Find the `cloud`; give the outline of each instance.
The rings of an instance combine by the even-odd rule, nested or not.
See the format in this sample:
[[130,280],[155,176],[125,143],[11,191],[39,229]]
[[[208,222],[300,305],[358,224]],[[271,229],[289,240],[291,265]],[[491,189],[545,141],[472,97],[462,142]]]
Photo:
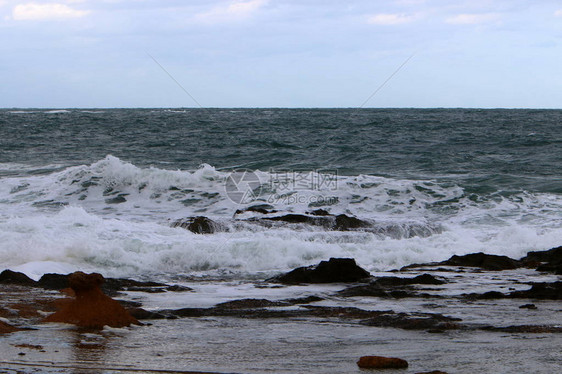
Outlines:
[[494,21],[499,19],[499,15],[492,13],[484,13],[482,14],[459,14],[452,17],[446,18],[446,22],[450,24],[461,25],[469,25],[485,23]]
[[558,10],[556,10],[554,14],[556,17],[562,17],[562,9]]
[[408,23],[414,20],[415,17],[402,14],[390,14],[382,13],[373,15],[368,18],[367,22],[371,24],[384,25],[395,25]]
[[43,4],[33,3],[29,3],[25,4],[21,4],[14,7],[12,14],[12,18],[19,21],[32,20],[56,20],[83,17],[90,12],[86,10],[77,10],[72,8],[65,4],[55,3],[47,3]]
[[210,23],[216,23],[234,21],[247,18],[268,3],[268,0],[239,0],[237,1],[231,1],[226,4],[212,8],[210,11],[197,14],[194,18],[200,21]]

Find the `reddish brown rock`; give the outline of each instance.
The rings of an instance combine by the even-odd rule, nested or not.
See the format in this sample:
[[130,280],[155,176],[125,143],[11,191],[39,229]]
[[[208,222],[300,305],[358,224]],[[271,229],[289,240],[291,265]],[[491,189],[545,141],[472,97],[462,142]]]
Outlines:
[[21,330],[17,328],[6,323],[2,321],[0,321],[0,334],[4,334],[13,332],[17,331]]
[[399,368],[407,368],[409,364],[405,360],[398,358],[391,358],[379,356],[362,356],[356,364],[361,368],[369,368],[367,369],[376,368],[382,369]]
[[70,288],[75,292],[75,298],[62,304],[60,310],[44,319],[44,322],[58,322],[74,324],[78,326],[90,328],[102,328],[106,325],[112,327],[124,327],[133,324],[141,324],[133,317],[116,301],[107,296],[101,291],[100,287],[104,280],[103,276],[97,273],[87,274],[80,272],[75,272],[68,277],[68,281]]

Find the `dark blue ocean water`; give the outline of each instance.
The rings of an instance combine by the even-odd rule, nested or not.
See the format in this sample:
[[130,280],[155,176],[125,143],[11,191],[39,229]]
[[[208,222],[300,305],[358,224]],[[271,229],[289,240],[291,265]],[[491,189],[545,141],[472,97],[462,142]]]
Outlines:
[[466,187],[480,191],[495,189],[536,191],[562,193],[562,110],[402,109],[176,109],[172,110],[130,109],[53,111],[45,110],[0,110],[0,163],[49,164],[75,165],[92,163],[110,154],[141,167],[152,166],[168,169],[194,169],[204,162],[220,169],[243,168],[266,170],[272,169],[337,169],[341,175],[365,174],[401,178],[441,179],[455,181]]

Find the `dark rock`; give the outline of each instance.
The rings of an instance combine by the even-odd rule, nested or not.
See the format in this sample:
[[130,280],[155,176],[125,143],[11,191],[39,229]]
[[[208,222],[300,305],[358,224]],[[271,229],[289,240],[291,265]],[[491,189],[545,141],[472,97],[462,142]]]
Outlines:
[[36,285],[36,282],[23,273],[19,272],[15,272],[7,269],[0,273],[0,283],[5,284],[15,284],[28,286],[32,286]]
[[58,290],[64,289],[69,287],[68,279],[69,275],[65,275],[53,273],[47,273],[42,276],[37,283],[40,287],[47,289]]
[[306,296],[308,297],[294,298],[281,300],[284,302],[290,305],[296,305],[309,304],[313,302],[316,302],[324,300],[323,298],[315,296]]
[[282,302],[275,302],[265,299],[242,299],[220,303],[216,305],[217,308],[234,309],[250,309],[270,307],[281,306],[288,306],[289,304]]
[[320,225],[324,224],[325,220],[318,217],[314,217],[306,215],[300,214],[287,214],[282,216],[268,217],[263,218],[263,220],[280,221],[290,223],[304,223],[314,225]]
[[111,198],[105,200],[106,204],[118,204],[123,203],[127,201],[125,197],[126,196],[129,194],[119,194],[118,196]]
[[380,327],[393,327],[408,330],[423,330],[434,329],[445,330],[458,329],[461,327],[456,322],[461,320],[457,318],[447,317],[440,314],[422,313],[413,314],[399,313],[387,313],[361,321],[361,324],[369,326]]
[[379,356],[362,356],[357,363],[360,368],[369,369],[390,369],[394,368],[398,369],[403,368],[407,368],[409,364],[405,360],[398,358],[391,358]]
[[177,285],[166,286],[166,291],[175,292],[184,292],[193,291],[193,289],[189,287]]
[[486,254],[480,252],[478,253],[469,254],[461,256],[454,255],[449,259],[438,264],[440,265],[457,266],[476,267],[491,271],[502,270],[515,269],[521,266],[520,262],[506,256],[502,256]]
[[392,297],[389,290],[383,288],[380,284],[376,283],[369,283],[371,284],[360,285],[351,287],[338,292],[339,296],[350,297],[355,297],[359,296],[366,297]]
[[532,251],[528,252],[526,256],[519,260],[524,263],[533,262],[557,262],[562,261],[562,246],[543,251]]
[[163,293],[167,291],[163,288],[157,287],[159,288],[151,287],[130,287],[126,290],[128,291],[135,292],[155,293]]
[[502,293],[497,291],[489,291],[481,294],[475,293],[473,293],[462,295],[466,298],[472,300],[483,300],[500,299],[508,297],[508,295]]
[[167,316],[161,313],[155,312],[146,311],[146,310],[139,307],[135,308],[128,308],[127,310],[130,314],[133,317],[139,320],[164,319],[168,318],[167,317]]
[[265,299],[243,299],[230,301],[217,304],[214,308],[225,309],[252,309],[274,307],[282,307],[294,305],[301,305],[319,301],[323,300],[322,298],[314,296],[310,296],[306,297],[280,300],[278,301],[272,301]]
[[557,262],[559,263],[548,263],[539,265],[536,270],[538,271],[547,272],[552,272],[558,275],[562,275],[562,262]]
[[562,246],[543,251],[534,251],[530,252],[524,257],[520,261],[528,267],[536,267],[537,271],[553,272],[557,274],[562,274]]
[[518,307],[521,309],[537,309],[536,305],[534,304],[525,304]]
[[537,299],[562,300],[562,281],[556,281],[558,282],[546,283],[534,283],[529,290],[511,292],[507,297],[514,298],[526,298]]
[[482,330],[489,331],[499,332],[516,333],[562,333],[562,327],[558,326],[544,325],[514,325],[510,326],[502,327],[486,326],[481,328]]
[[413,278],[393,277],[382,277],[376,278],[374,282],[382,286],[401,286],[417,284],[423,284],[438,285],[445,284],[446,282],[435,277],[435,276],[428,274],[423,274]]
[[357,265],[354,259],[348,258],[330,258],[330,261],[321,261],[318,265],[298,268],[286,274],[270,279],[272,281],[289,284],[308,283],[328,283],[355,282],[370,277],[369,273]]
[[75,294],[75,298],[63,304],[60,310],[44,319],[44,322],[58,322],[74,324],[78,326],[89,328],[100,329],[107,325],[111,327],[124,327],[133,324],[140,324],[137,319],[131,316],[120,303],[103,294],[100,287],[104,280],[103,276],[97,273],[87,274],[80,272],[76,272],[68,275],[68,284]]
[[321,209],[317,209],[310,212],[308,212],[308,214],[316,216],[331,216],[331,215],[327,210]]
[[246,212],[254,212],[262,214],[266,214],[275,213],[278,211],[274,210],[272,205],[266,204],[262,204],[260,205],[256,205],[248,207],[248,208],[236,210],[235,215],[240,214]]
[[224,227],[218,223],[206,217],[202,216],[198,216],[185,219],[179,220],[173,223],[171,227],[180,227],[188,230],[194,233],[199,234],[211,234],[216,232],[227,231]]
[[[514,269],[521,267],[522,263],[506,256],[491,255],[480,252],[459,256],[455,255],[447,260],[440,262],[413,264],[402,267],[399,271],[405,271],[412,269],[423,267],[450,266],[469,267],[474,267],[492,271]],[[452,270],[444,268],[439,268],[438,271],[452,271]]]
[[390,297],[394,298],[417,297],[433,297],[433,295],[423,294],[419,294],[409,289],[395,289],[400,287],[404,288],[416,284],[444,284],[445,282],[429,274],[423,274],[413,278],[393,277],[380,277],[368,284],[355,286],[342,290],[338,294],[345,297],[363,296],[378,297]]
[[343,231],[349,231],[350,229],[354,229],[368,227],[369,223],[365,221],[359,219],[355,217],[344,215],[346,214],[340,214],[335,217],[335,221],[334,230]]

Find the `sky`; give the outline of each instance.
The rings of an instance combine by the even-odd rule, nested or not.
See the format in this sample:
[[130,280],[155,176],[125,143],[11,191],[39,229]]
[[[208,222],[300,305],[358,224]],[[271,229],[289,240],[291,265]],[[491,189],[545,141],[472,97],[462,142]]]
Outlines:
[[562,2],[546,0],[360,0],[356,1],[306,0],[41,0],[28,1],[0,0],[0,108],[205,107],[391,107],[562,108]]

